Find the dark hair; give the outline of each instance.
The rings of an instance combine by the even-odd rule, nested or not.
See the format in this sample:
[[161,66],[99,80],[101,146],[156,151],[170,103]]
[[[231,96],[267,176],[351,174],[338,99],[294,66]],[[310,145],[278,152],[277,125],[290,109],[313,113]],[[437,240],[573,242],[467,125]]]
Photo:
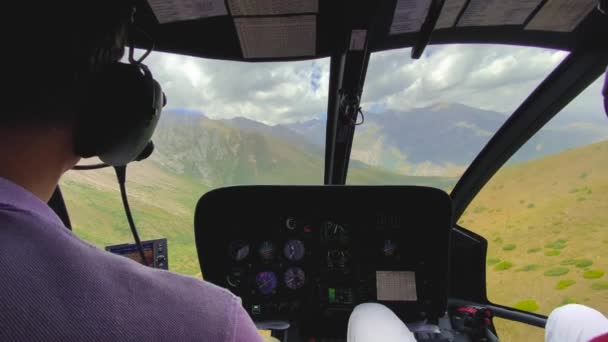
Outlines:
[[34,2],[18,1],[16,7],[22,7],[8,15],[14,17],[3,24],[10,27],[3,28],[4,32],[10,32],[3,41],[4,47],[2,54],[4,72],[0,73],[0,80],[8,93],[1,94],[0,113],[0,124],[28,122],[53,123],[72,119],[76,111],[78,100],[78,92],[88,74],[104,65],[117,61],[122,57],[127,41],[128,29],[132,14],[132,6],[129,0],[53,0]]

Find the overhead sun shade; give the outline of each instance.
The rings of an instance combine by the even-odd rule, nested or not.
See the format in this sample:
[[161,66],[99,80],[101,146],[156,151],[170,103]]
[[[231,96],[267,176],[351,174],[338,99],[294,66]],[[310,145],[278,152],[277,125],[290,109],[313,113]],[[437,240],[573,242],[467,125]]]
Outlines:
[[271,15],[296,14],[303,14],[318,13],[318,0],[228,0],[230,11],[233,16]]
[[265,17],[235,18],[234,20],[238,34],[244,59],[245,58],[266,58],[312,56],[316,54],[316,15],[302,15],[298,16],[278,17]]
[[568,32],[573,31],[584,18],[594,9],[597,4],[597,0],[549,0],[526,26],[526,30],[536,30],[549,31]]
[[471,0],[458,23],[458,26],[491,26],[514,25],[522,25],[543,0]]
[[157,19],[161,24],[180,21],[193,20],[208,17],[226,15],[228,15],[224,0],[147,0]]
[[426,17],[431,1],[429,0],[398,0],[390,31],[390,34],[399,34],[419,31]]

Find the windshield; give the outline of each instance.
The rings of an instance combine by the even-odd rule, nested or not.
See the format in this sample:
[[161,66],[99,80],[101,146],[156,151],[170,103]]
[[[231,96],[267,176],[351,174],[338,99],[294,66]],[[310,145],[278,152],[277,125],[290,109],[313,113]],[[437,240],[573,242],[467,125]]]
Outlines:
[[[432,186],[450,190],[467,167],[508,117],[541,82],[566,56],[566,52],[536,48],[508,46],[459,44],[430,46],[419,60],[410,59],[411,48],[375,53],[371,56],[362,101],[365,123],[356,128],[351,157],[351,169],[372,166],[393,174],[393,184],[415,184]],[[349,176],[348,184],[368,184]]]
[[[325,132],[329,76],[329,59],[274,63],[248,63],[213,60],[160,53],[156,53],[145,60],[167,94],[168,102],[154,136],[156,151],[147,161],[133,163],[128,169],[127,186],[132,209],[142,240],[168,238],[169,269],[182,273],[201,276],[193,235],[192,219],[197,200],[206,192],[219,187],[243,184],[323,184]],[[409,49],[375,53],[371,58],[363,99],[365,123],[357,127],[348,179],[351,184],[423,184],[449,190],[465,168],[512,111],[567,54],[562,52],[541,49],[501,46],[450,45],[431,47],[419,61],[410,61]],[[75,233],[100,247],[132,241],[113,170],[69,172],[61,183]]]

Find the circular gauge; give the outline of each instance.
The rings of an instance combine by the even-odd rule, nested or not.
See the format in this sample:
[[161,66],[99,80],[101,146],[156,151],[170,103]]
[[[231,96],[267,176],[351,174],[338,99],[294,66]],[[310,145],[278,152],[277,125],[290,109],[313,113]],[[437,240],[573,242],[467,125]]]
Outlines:
[[398,249],[398,245],[395,241],[386,239],[384,242],[383,249],[383,255],[386,257],[391,257],[396,255]]
[[276,288],[278,283],[276,273],[268,271],[264,271],[257,274],[255,280],[256,285],[259,292],[264,295],[269,295],[273,293]]
[[275,252],[273,243],[269,241],[265,241],[259,246],[258,251],[258,253],[262,260],[267,261],[269,261],[273,259],[274,255]]
[[249,254],[250,250],[250,247],[248,243],[244,241],[238,240],[240,241],[235,241],[230,244],[229,249],[230,257],[235,261],[241,261],[245,259],[246,259]]
[[342,243],[346,243],[349,239],[349,235],[347,230],[344,226],[334,222],[330,221],[325,221],[323,228],[323,234],[324,240],[329,241],[336,241]]
[[291,267],[286,270],[284,277],[285,285],[290,289],[295,290],[299,289],[303,287],[305,283],[305,272],[301,268],[297,267]]
[[305,252],[305,248],[303,242],[299,240],[288,240],[285,244],[283,251],[284,255],[288,260],[293,261],[297,261],[301,260],[304,256]]
[[297,227],[297,223],[295,219],[296,218],[291,217],[287,219],[285,223],[286,228],[290,230],[295,230]]
[[227,275],[226,280],[229,286],[231,287],[238,288],[241,284],[244,272],[241,270],[237,269],[233,270]]

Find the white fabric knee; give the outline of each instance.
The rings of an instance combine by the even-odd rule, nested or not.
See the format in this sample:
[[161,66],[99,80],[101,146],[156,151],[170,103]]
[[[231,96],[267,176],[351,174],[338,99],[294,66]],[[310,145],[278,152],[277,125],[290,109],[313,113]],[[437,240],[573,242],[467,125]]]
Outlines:
[[570,304],[558,308],[552,311],[548,318],[545,330],[545,342],[587,342],[594,338],[603,334],[608,333],[608,319],[600,312],[591,308],[577,304]]
[[414,336],[402,321],[388,308],[383,305],[375,303],[366,303],[356,306],[349,319],[347,335],[347,342],[375,342],[379,341],[388,342],[415,342],[416,340]]

